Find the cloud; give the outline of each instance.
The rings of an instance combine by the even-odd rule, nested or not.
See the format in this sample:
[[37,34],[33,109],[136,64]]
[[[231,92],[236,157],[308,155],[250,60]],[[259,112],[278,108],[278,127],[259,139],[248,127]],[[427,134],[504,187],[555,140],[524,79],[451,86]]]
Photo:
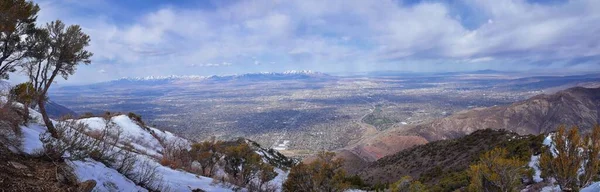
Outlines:
[[189,66],[196,67],[220,67],[231,66],[232,64],[227,62],[224,62],[220,63],[214,63],[198,64],[192,64]]
[[[502,1],[457,0],[454,4],[443,1],[425,1],[408,4],[391,0],[377,1],[347,0],[331,0],[326,2],[313,0],[299,0],[285,1],[259,0],[254,1],[236,1],[203,7],[183,5],[172,2],[137,10],[136,5],[124,4],[119,1],[61,2],[39,1],[41,8],[40,21],[48,21],[58,18],[72,24],[80,24],[93,39],[89,49],[94,52],[93,65],[110,66],[114,74],[107,74],[105,78],[128,76],[189,74],[239,73],[261,71],[281,71],[301,68],[331,72],[354,70],[396,70],[401,69],[428,70],[432,68],[459,70],[466,63],[479,64],[482,68],[495,64],[512,69],[517,65],[544,66],[537,63],[564,62],[566,67],[583,60],[587,63],[599,63],[600,47],[600,1],[594,0],[570,1],[548,5],[523,0]],[[84,81],[85,73],[97,72],[80,67],[82,75],[76,74],[75,79]],[[445,66],[423,68],[421,63],[432,63]],[[261,61],[275,62],[281,65],[259,65]],[[191,66],[207,67],[211,69],[187,69]],[[96,10],[86,14],[80,10]],[[126,14],[119,10],[130,10]]]

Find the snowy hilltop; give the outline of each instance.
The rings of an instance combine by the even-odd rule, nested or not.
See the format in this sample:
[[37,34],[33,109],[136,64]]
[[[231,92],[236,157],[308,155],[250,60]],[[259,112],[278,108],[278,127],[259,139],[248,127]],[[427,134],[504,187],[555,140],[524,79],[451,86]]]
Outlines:
[[[30,116],[31,120],[28,124],[20,126],[21,132],[21,145],[16,145],[11,148],[13,152],[22,153],[32,156],[51,156],[48,151],[49,145],[56,149],[68,148],[60,156],[72,170],[78,182],[95,181],[94,191],[192,191],[198,189],[205,191],[244,191],[248,189],[229,182],[235,181],[226,179],[228,175],[222,166],[216,166],[212,178],[201,175],[191,169],[185,169],[163,162],[178,147],[186,151],[190,149],[193,142],[169,132],[145,125],[139,118],[130,114],[112,114],[100,117],[90,117],[75,119],[52,120],[58,131],[68,139],[54,140],[48,138],[47,130],[38,112],[31,110]],[[274,160],[287,163],[274,165],[276,176],[263,185],[275,190],[279,190],[287,175],[287,171],[293,163],[279,153],[275,154],[273,150],[265,149],[250,141],[245,141],[250,143],[256,149],[254,153],[258,154],[265,163]],[[95,149],[95,152],[89,153],[81,152],[87,150],[83,146]],[[200,167],[199,163],[194,161],[189,167]],[[99,157],[95,157],[94,153],[103,153]],[[274,158],[280,156],[285,160],[278,160]],[[259,178],[254,178],[251,182],[258,182]],[[100,143],[94,145],[95,141]],[[95,148],[91,146],[101,146]]]

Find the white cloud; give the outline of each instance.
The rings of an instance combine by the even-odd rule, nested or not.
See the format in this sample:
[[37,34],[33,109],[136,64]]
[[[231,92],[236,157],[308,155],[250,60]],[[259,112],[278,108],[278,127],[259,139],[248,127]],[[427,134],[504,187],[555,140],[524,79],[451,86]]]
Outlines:
[[[436,3],[428,1],[408,6],[394,1],[332,0],[328,1],[304,0],[283,1],[260,0],[256,1],[241,1],[220,6],[215,9],[169,6],[163,6],[149,12],[144,12],[123,22],[102,13],[84,14],[67,5],[74,2],[56,2],[41,1],[40,21],[47,21],[60,18],[67,22],[80,24],[92,38],[90,49],[94,54],[94,65],[109,65],[115,76],[169,75],[179,73],[212,73],[217,72],[242,73],[248,70],[269,70],[266,65],[260,65],[259,60],[274,61],[282,65],[267,65],[276,71],[315,66],[326,71],[347,70],[377,70],[384,66],[392,69],[405,68],[398,65],[417,65],[422,62],[451,63],[459,68],[461,63],[447,61],[459,61],[478,63],[492,62],[496,60],[513,61],[512,65],[543,59],[564,59],[600,55],[600,40],[597,35],[600,31],[600,1],[592,0],[570,1],[555,5],[531,4],[524,0],[510,1],[494,1],[462,0],[479,16],[485,19],[475,27],[468,28],[460,19],[466,16],[455,16],[457,10],[442,1]],[[210,70],[185,70],[190,66],[211,66]],[[104,2],[94,2],[101,9],[108,9]],[[229,66],[226,71],[216,71],[224,68],[215,66]],[[224,60],[239,65],[224,64]],[[255,65],[248,68],[242,65]]]

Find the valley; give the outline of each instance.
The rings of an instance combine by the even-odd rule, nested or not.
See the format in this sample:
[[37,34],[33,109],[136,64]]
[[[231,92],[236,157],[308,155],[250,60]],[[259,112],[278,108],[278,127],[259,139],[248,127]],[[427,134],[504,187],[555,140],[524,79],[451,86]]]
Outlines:
[[533,76],[528,74],[487,71],[464,73],[421,74],[415,73],[378,73],[350,76],[335,76],[311,71],[296,71],[284,73],[264,73],[227,76],[214,76],[202,77],[192,76],[172,77],[128,78],[107,82],[88,85],[63,87],[53,90],[50,96],[54,101],[62,104],[80,114],[89,113],[100,114],[107,111],[135,112],[150,124],[194,140],[204,140],[214,137],[218,139],[231,140],[240,137],[252,139],[263,145],[275,148],[287,155],[301,157],[323,150],[335,150],[354,144],[363,139],[389,129],[397,130],[449,116],[468,109],[510,104],[543,93],[551,93],[562,87],[581,85],[593,86],[600,82],[600,75],[554,76]]

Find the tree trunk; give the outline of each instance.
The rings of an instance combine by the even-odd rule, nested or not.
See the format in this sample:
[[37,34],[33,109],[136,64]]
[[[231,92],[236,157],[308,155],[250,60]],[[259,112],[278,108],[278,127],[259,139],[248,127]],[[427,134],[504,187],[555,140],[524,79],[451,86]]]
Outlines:
[[38,101],[39,110],[42,115],[44,122],[46,126],[52,137],[57,138],[59,137],[57,132],[52,122],[47,114],[45,107],[45,103],[42,98],[40,101]]
[[23,116],[24,124],[27,124],[29,119],[29,105],[28,103],[24,103],[23,105],[24,107],[23,112]]

